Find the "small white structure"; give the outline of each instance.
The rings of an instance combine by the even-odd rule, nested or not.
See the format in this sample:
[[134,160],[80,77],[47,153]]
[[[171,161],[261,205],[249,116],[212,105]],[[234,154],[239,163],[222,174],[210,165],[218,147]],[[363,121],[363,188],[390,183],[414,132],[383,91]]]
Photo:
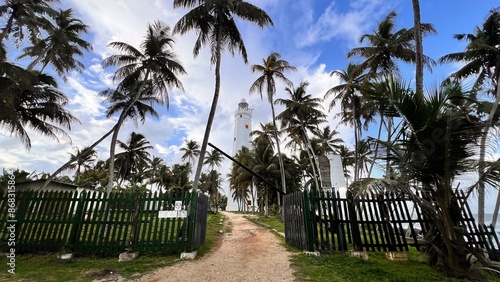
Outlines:
[[[235,112],[235,120],[233,142],[232,156],[236,155],[237,152],[244,146],[250,149],[252,146],[250,134],[252,130],[251,120],[252,116],[252,109],[250,109],[248,104],[244,98],[238,103],[238,108]],[[233,192],[231,187],[228,188],[227,202],[226,211],[238,211],[238,203],[233,200],[232,194]],[[254,204],[255,203],[250,203],[250,206]],[[248,207],[245,205],[244,210]],[[254,198],[256,198],[256,194],[254,194]],[[256,193],[254,190],[252,193]]]
[[339,191],[341,198],[345,198],[346,192],[346,184],[345,177],[343,169],[341,157],[340,155],[328,154],[326,157],[320,158],[320,172],[322,177],[323,185],[323,190],[328,191]]

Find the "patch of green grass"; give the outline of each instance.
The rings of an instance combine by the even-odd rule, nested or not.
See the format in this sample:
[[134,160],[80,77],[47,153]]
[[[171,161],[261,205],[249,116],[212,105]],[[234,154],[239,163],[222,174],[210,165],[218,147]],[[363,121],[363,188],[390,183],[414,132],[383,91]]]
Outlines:
[[392,281],[396,282],[405,281],[462,281],[447,278],[412,255],[409,255],[409,261],[389,261],[382,252],[369,252],[369,259],[366,261],[361,259],[344,256],[340,253],[328,255],[322,255],[318,257],[301,254],[293,256],[292,261],[293,268],[297,270],[299,281],[315,281],[320,282],[325,281],[378,281]]
[[[179,261],[179,255],[161,256],[156,257],[150,256],[140,256],[137,260],[130,262],[119,263],[117,257],[106,258],[90,257],[80,257],[68,260],[61,260],[57,258],[57,254],[50,254],[46,255],[16,255],[16,263],[15,276],[8,273],[7,258],[4,256],[0,258],[0,281],[71,281],[84,282],[91,281],[111,272],[118,274],[126,278],[137,278],[146,273],[162,267],[171,265]],[[222,227],[219,224],[222,214],[209,214],[207,222],[207,231],[205,244],[198,251],[198,257],[203,256],[212,248],[214,243],[220,235],[219,231]]]
[[243,216],[247,219],[253,222],[261,225],[267,227],[267,228],[276,230],[276,231],[284,233],[285,231],[284,224],[281,218],[280,218],[276,216],[272,216],[266,217],[258,213],[254,215],[256,216]]

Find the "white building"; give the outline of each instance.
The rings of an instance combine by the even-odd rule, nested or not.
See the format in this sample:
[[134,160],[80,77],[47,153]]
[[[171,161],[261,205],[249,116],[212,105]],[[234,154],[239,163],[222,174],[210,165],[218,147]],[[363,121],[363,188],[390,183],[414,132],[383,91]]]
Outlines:
[[[252,114],[252,109],[250,109],[248,104],[245,99],[242,99],[238,105],[238,108],[235,112],[235,120],[233,142],[232,157],[244,146],[250,149],[252,146],[250,134],[252,130],[251,122]],[[238,211],[238,203],[233,200],[232,194],[233,192],[231,187],[229,187],[228,192],[227,199],[228,197],[226,209],[228,211]],[[246,211],[247,206],[243,207]],[[249,203],[250,207],[253,203]]]

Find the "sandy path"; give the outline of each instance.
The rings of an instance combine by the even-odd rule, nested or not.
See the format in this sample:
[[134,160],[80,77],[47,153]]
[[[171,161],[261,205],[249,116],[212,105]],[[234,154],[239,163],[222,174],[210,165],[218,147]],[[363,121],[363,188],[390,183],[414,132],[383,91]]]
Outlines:
[[155,272],[142,277],[140,281],[152,282],[157,281],[216,281],[220,282],[253,281],[294,281],[294,275],[289,262],[290,254],[280,244],[279,240],[269,231],[246,220],[241,214],[223,213],[225,217],[225,224],[230,224],[233,232],[224,234],[222,238],[210,253],[199,259],[191,261],[184,261],[171,266],[159,269]]

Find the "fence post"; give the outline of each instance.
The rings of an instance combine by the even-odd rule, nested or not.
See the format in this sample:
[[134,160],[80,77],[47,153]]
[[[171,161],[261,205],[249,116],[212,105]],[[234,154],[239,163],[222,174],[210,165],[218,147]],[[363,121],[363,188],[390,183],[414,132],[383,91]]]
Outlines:
[[361,240],[361,236],[357,219],[356,211],[354,201],[354,196],[350,190],[346,194],[348,210],[349,211],[350,225],[352,231],[353,243],[355,252],[356,251],[362,251],[363,249]]
[[308,195],[308,191],[304,189],[303,196],[303,204],[304,220],[306,235],[306,241],[307,251],[314,251],[314,240],[312,224],[313,224],[311,220],[311,214],[310,201]]
[[188,220],[187,236],[188,240],[186,249],[189,251],[194,251],[194,245],[193,247],[194,237],[196,233],[194,229],[195,228],[195,224],[197,211],[197,199],[198,195],[197,192],[191,192],[190,203],[190,210]]

